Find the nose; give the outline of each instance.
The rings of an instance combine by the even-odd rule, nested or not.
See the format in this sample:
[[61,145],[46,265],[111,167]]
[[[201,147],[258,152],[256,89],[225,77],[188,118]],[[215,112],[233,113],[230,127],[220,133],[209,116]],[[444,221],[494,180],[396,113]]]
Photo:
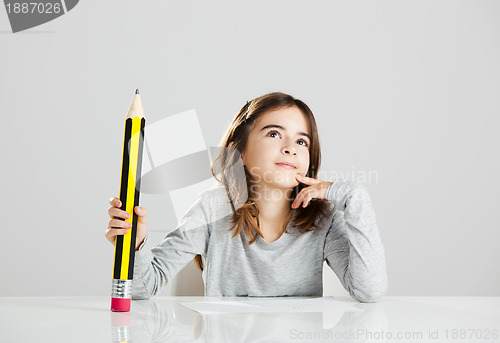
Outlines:
[[291,148],[287,146],[284,146],[281,151],[282,151],[283,154],[288,155],[296,155],[296,152],[294,148]]

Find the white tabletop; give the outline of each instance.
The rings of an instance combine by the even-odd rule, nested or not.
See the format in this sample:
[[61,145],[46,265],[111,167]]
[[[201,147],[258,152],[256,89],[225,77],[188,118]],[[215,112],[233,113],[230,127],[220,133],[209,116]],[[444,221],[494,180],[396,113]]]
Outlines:
[[354,304],[355,310],[339,311],[335,309],[319,312],[236,313],[202,315],[180,304],[187,301],[234,300],[243,298],[158,297],[143,301],[133,301],[131,311],[126,313],[114,313],[110,311],[110,297],[0,298],[0,342],[112,342],[116,341],[145,342],[350,342],[500,342],[500,297],[388,297],[377,303],[358,303],[349,298],[335,296],[336,300]]

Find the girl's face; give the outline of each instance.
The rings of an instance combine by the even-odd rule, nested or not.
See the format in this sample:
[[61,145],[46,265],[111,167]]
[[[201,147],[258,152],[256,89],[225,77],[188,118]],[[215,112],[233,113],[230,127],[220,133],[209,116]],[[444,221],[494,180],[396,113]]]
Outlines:
[[242,154],[243,163],[251,175],[254,182],[262,186],[268,186],[272,188],[289,189],[299,185],[294,175],[298,174],[305,175],[309,167],[309,149],[311,133],[307,119],[297,106],[282,108],[264,113],[257,120],[249,135],[245,150]]

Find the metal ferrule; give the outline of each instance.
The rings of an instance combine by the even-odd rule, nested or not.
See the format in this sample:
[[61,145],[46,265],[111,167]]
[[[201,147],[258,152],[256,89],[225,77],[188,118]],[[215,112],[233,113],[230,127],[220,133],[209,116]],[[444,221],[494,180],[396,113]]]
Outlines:
[[131,299],[131,294],[132,280],[127,280],[113,279],[112,284],[112,290],[111,297],[114,298],[120,298]]

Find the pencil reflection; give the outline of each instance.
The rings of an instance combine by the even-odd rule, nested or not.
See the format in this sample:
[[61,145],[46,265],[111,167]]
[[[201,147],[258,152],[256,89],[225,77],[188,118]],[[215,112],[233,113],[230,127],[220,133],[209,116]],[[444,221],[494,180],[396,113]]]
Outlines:
[[130,312],[111,312],[111,324],[112,342],[115,343],[125,342],[129,342],[130,338],[129,339],[130,333]]
[[[371,304],[367,307],[355,305],[360,311],[338,311],[334,309],[322,312],[238,313],[231,313],[202,315],[172,300],[158,299],[141,301],[134,301],[132,311],[124,314],[130,314],[130,324],[126,329],[115,320],[113,330],[128,334],[125,341],[140,342],[151,342],[161,341],[184,342],[257,342],[265,341],[280,342],[344,341],[355,342],[358,341],[349,336],[353,330],[364,330],[377,331],[386,330],[388,326],[388,317],[383,304]],[[115,315],[121,313],[111,313]]]

